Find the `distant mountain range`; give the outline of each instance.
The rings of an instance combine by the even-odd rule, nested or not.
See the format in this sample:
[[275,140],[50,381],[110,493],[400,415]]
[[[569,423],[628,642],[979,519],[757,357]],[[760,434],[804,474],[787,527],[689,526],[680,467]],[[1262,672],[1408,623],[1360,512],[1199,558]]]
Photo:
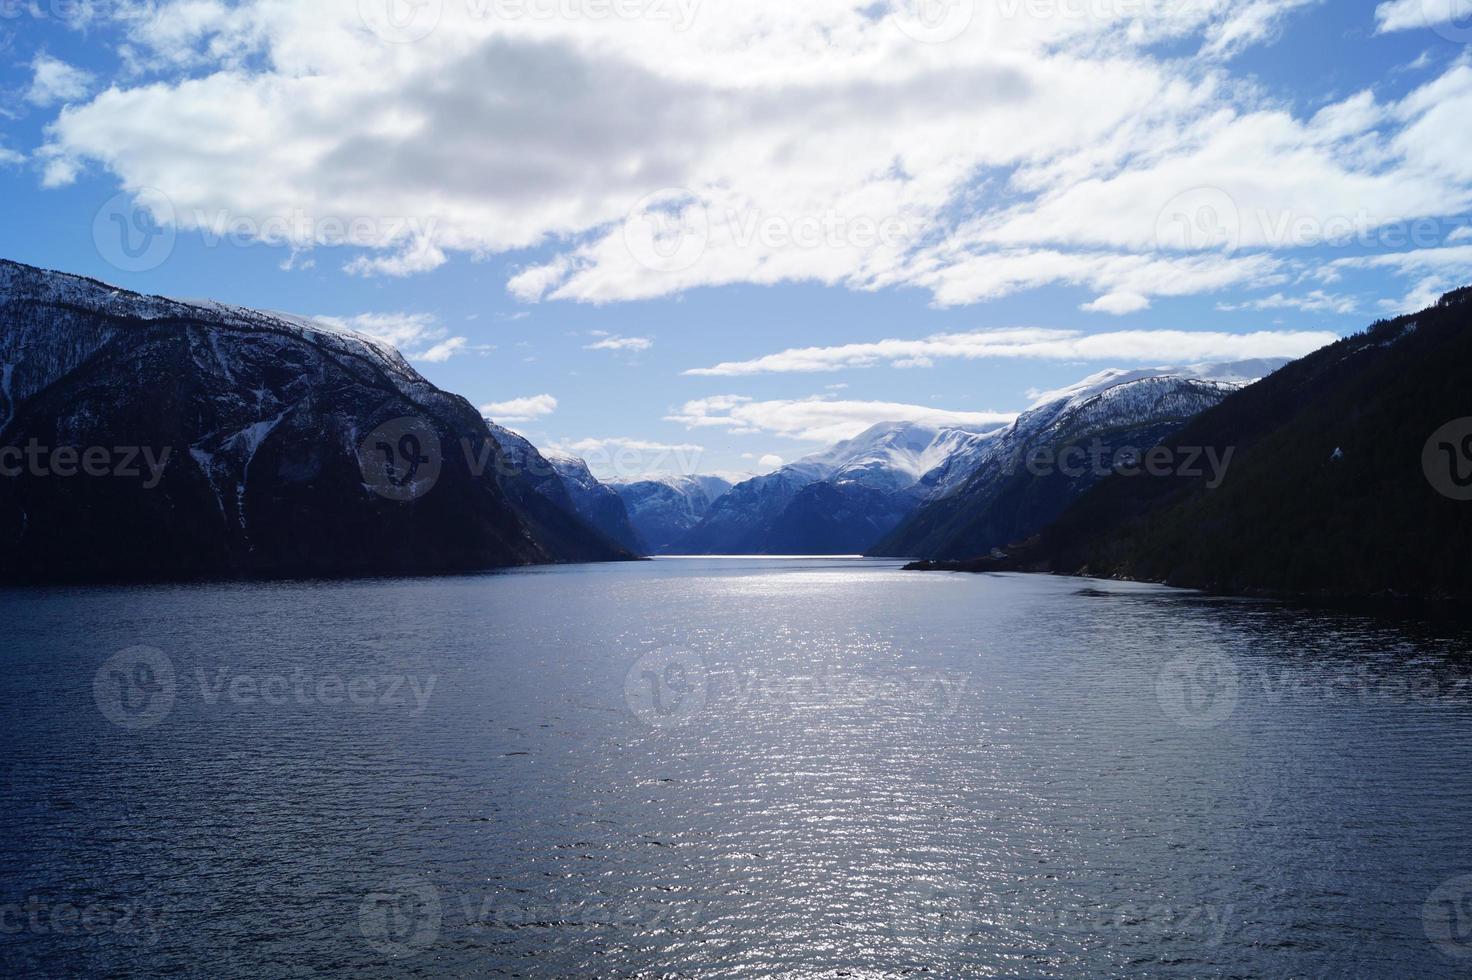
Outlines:
[[730,480],[716,476],[660,476],[612,485],[622,500],[645,553],[654,554],[673,554],[677,543],[700,523],[715,502],[732,489]]
[[1162,441],[1162,460],[1209,454],[1233,458],[1224,478],[1216,482],[1201,474],[1170,472],[1113,475],[1101,481],[1033,539],[1007,549],[1007,555],[931,567],[1076,573],[1163,582],[1227,593],[1338,597],[1393,596],[1431,597],[1472,595],[1472,329],[1471,288],[1448,294],[1433,308],[1380,323],[1297,361],[1206,411]]
[[628,559],[639,554],[859,554],[926,559],[922,567],[1080,572],[1154,580],[1230,592],[1466,594],[1472,587],[1466,556],[1472,537],[1472,402],[1465,374],[1472,361],[1472,290],[1458,291],[1423,313],[1388,321],[1291,364],[1268,362],[1104,372],[1045,396],[1011,424],[983,431],[889,422],[772,472],[735,483],[718,476],[664,476],[604,484],[581,459],[538,448],[425,380],[394,349],[371,338],[292,316],[138,295],[101,282],[0,262],[0,581],[435,573],[534,563]]
[[971,450],[980,433],[904,422],[879,424],[852,439],[734,487],[712,505],[699,524],[669,547],[683,554],[827,554],[858,553],[873,544],[918,503],[914,488],[929,474]]
[[209,303],[188,303],[137,294],[85,279],[0,260],[0,556],[0,578],[10,581],[169,579],[232,576],[324,576],[429,573],[535,563],[614,560],[632,555],[559,501],[571,495],[560,476],[505,453],[470,403],[433,387],[386,344],[312,321]]
[[1197,414],[1216,405],[1233,392],[1286,363],[1255,361],[1193,368],[1102,372],[1068,389],[1052,393],[1013,423],[972,447],[965,467],[953,467],[946,474],[954,488],[938,487],[892,532],[868,551],[875,556],[951,558],[973,557],[1037,533],[1077,498],[1108,475],[1117,456],[1143,453]]
[[[1105,473],[1035,475],[1022,465],[1029,453],[1049,446],[1060,453],[1076,442],[1102,439],[1109,445],[1149,447],[1197,413],[1284,362],[1276,361],[1177,369],[1104,372],[1047,397],[1015,423],[987,431],[935,427],[912,422],[882,423],[843,443],[737,485],[711,503],[697,522],[662,545],[650,542],[654,553],[703,554],[867,554],[905,557],[979,554],[1020,534],[1033,534]],[[978,524],[970,515],[992,515]]]

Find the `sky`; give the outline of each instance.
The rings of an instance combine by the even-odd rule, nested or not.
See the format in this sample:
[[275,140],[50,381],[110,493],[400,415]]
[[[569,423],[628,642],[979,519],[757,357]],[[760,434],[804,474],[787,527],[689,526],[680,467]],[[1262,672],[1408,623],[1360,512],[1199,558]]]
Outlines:
[[544,447],[584,456],[602,477],[629,479],[656,472],[764,472],[882,421],[913,420],[985,429],[1012,419],[1039,395],[1101,370],[1299,356],[1383,317],[1421,308],[1472,276],[1472,0],[238,0],[0,0],[0,257],[93,277],[135,290],[306,315],[390,340],[428,377]]

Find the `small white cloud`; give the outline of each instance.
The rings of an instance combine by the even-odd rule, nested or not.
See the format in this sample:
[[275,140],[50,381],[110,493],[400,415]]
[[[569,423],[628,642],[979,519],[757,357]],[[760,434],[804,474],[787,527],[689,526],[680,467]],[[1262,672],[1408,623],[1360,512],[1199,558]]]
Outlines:
[[784,463],[783,457],[773,454],[769,454],[761,457],[758,461],[758,465],[765,469],[774,470],[781,467]]
[[453,337],[433,346],[419,355],[415,359],[431,363],[444,363],[465,349],[468,343],[467,338],[461,337]]
[[1285,309],[1296,309],[1304,312],[1349,315],[1358,312],[1358,302],[1352,297],[1329,293],[1322,290],[1314,290],[1304,295],[1294,296],[1277,293],[1270,296],[1238,304],[1218,303],[1216,309],[1225,312],[1246,310],[1261,311]]
[[801,400],[756,401],[744,396],[722,395],[687,402],[665,419],[691,428],[722,428],[733,434],[772,433],[782,437],[814,442],[835,443],[850,438],[881,422],[913,421],[940,426],[952,426],[985,430],[1009,423],[1017,417],[1015,413],[953,411],[911,404],[871,401],[840,401],[817,397]]
[[1083,305],[1079,308],[1086,312],[1101,312],[1118,316],[1141,311],[1149,308],[1151,304],[1147,297],[1134,293],[1118,292],[1104,295],[1089,303]]
[[523,423],[537,420],[553,414],[558,408],[558,399],[548,393],[534,396],[484,405],[479,409],[483,415],[499,423]]
[[31,85],[25,96],[26,101],[36,106],[45,107],[60,103],[74,102],[86,97],[93,81],[92,74],[41,52],[32,62],[33,78]]
[[343,269],[347,274],[364,277],[382,276],[402,278],[434,270],[447,262],[446,254],[432,241],[426,238],[415,240],[406,245],[396,254],[372,257],[362,256],[346,264]]
[[451,336],[430,314],[392,313],[367,313],[349,317],[319,316],[315,318],[318,322],[339,330],[347,330],[366,335],[396,348],[410,361],[437,363],[443,363],[458,354],[473,350],[489,350],[494,348],[470,346],[467,337]]
[[1385,33],[1413,29],[1428,28],[1459,21],[1472,14],[1472,4],[1465,0],[1388,0],[1377,6],[1375,13],[1379,33]]
[[1140,363],[1187,363],[1279,357],[1300,357],[1338,339],[1338,335],[1324,332],[1257,332],[1249,334],[1203,331],[1139,330],[1086,334],[1079,331],[1038,328],[1012,328],[956,334],[940,334],[917,340],[888,340],[821,348],[792,349],[742,362],[729,362],[683,372],[689,376],[727,377],[785,373],[815,373],[870,367],[887,362],[896,366],[943,359],[1031,359],[1061,361],[1134,361]]
[[14,166],[18,166],[22,164],[26,161],[27,157],[23,154],[8,149],[0,146],[0,165]]
[[591,335],[603,338],[585,347],[586,350],[601,351],[630,352],[641,352],[649,350],[653,345],[653,340],[649,338],[635,337],[623,337],[615,335],[610,335],[600,331],[594,331]]

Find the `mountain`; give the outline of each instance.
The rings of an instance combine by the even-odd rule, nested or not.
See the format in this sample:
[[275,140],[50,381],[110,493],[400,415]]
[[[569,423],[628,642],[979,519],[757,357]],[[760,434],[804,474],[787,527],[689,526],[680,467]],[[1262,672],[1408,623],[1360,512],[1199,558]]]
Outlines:
[[921,498],[915,490],[925,478],[975,446],[978,432],[903,422],[879,424],[836,446],[740,484],[716,502],[697,527],[670,547],[689,554],[824,554],[861,552],[894,526]]
[[1039,403],[1010,426],[968,446],[965,466],[952,465],[935,477],[926,502],[868,552],[874,556],[950,559],[975,557],[1033,535],[1111,471],[1114,460],[1149,449],[1196,414],[1217,404],[1260,372],[1269,372],[1284,362],[1251,362],[1195,368],[1101,372],[1071,387],[1041,396]]
[[596,479],[582,459],[550,451],[544,454],[521,435],[486,418],[486,425],[501,452],[501,457],[508,469],[524,478],[524,482],[565,512],[575,514],[616,547],[632,554],[640,554],[643,549],[622,501],[614,491]]
[[1389,595],[1427,597],[1472,595],[1472,401],[1466,372],[1472,363],[1472,294],[1472,287],[1449,294],[1429,310],[1383,322],[1301,359],[1208,410],[1168,439],[1161,450],[1178,456],[1202,448],[1233,457],[1226,479],[1215,486],[1199,476],[1112,476],[1079,500],[1041,534],[1006,560],[966,566],[1118,576],[1231,593],[1342,597]]
[[505,461],[485,422],[467,401],[433,387],[390,347],[370,338],[290,316],[140,295],[86,279],[0,261],[0,500],[0,578],[12,581],[434,573],[536,563],[609,560],[630,557],[532,486],[527,474]]
[[593,475],[586,462],[579,458],[555,452],[550,452],[545,456],[561,478],[571,498],[575,511],[586,521],[623,549],[636,554],[644,553],[646,548],[632,522],[624,500],[615,489],[601,482]]
[[699,524],[714,503],[732,488],[730,481],[717,476],[672,476],[655,478],[627,483],[616,483],[612,486],[623,502],[644,550],[653,554],[670,554],[672,545]]

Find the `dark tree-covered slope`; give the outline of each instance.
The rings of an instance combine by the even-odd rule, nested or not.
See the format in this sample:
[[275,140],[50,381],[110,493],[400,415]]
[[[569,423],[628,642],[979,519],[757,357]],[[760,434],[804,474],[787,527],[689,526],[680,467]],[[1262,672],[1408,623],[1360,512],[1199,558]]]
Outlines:
[[1007,561],[974,565],[1126,577],[1227,592],[1338,596],[1466,596],[1472,589],[1472,392],[1472,288],[1446,295],[1435,308],[1384,322],[1302,359],[1204,413],[1167,440],[1170,447],[1210,447],[1235,453],[1226,480],[1214,491],[1197,478],[1109,477]]
[[[484,421],[468,402],[431,386],[392,349],[368,338],[288,317],[211,304],[184,303],[130,293],[94,281],[0,261],[0,578],[16,581],[427,573],[535,563],[618,559],[628,555],[536,490],[504,460]],[[80,468],[71,454],[92,454],[92,467]]]

